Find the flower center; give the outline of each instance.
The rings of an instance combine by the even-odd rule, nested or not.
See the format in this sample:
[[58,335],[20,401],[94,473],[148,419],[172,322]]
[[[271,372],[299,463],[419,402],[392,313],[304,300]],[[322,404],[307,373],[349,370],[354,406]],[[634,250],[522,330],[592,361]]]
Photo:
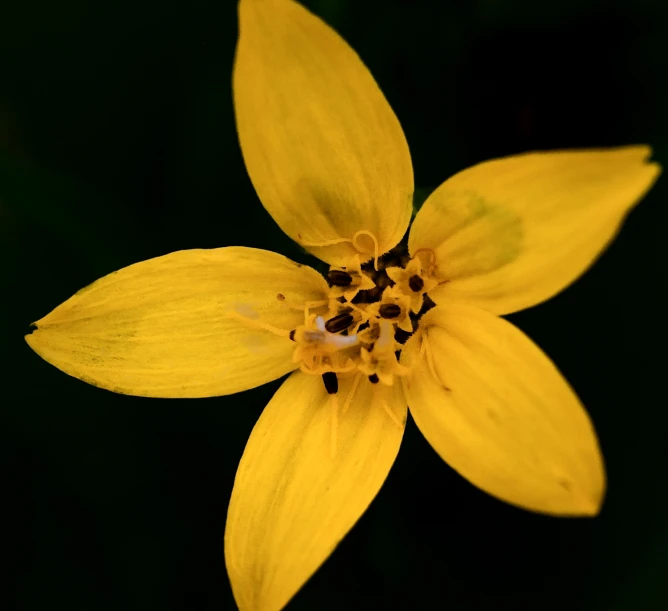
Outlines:
[[435,256],[432,250],[421,250],[411,259],[406,248],[400,245],[385,255],[362,264],[356,255],[346,265],[331,267],[326,276],[330,287],[326,309],[319,314],[305,313],[305,322],[290,333],[290,339],[296,344],[293,359],[304,373],[322,376],[325,388],[330,395],[338,393],[338,378],[350,376],[366,377],[369,383],[392,386],[396,378],[407,375],[410,369],[400,364],[401,351],[408,338],[417,330],[420,317],[435,305],[426,292],[438,284],[435,276]]
[[[360,231],[350,240],[357,248],[359,235],[374,243],[373,258],[362,265],[358,254],[342,265],[330,268],[326,276],[330,288],[325,298],[319,301],[298,304],[290,303],[281,292],[276,297],[285,307],[304,312],[304,323],[291,330],[281,329],[238,307],[226,315],[250,327],[272,333],[294,343],[293,361],[305,374],[321,376],[331,407],[331,456],[336,455],[338,418],[347,411],[360,384],[367,383],[373,386],[372,404],[379,405],[396,426],[404,428],[389,405],[390,389],[396,380],[410,373],[410,368],[400,363],[403,346],[418,329],[421,317],[436,304],[427,295],[438,283],[436,257],[431,249],[419,249],[411,259],[405,246],[400,245],[382,256],[378,256],[377,240],[370,232]],[[432,373],[436,375],[427,336],[420,334],[420,360],[424,357]],[[339,383],[343,379],[352,379],[341,409],[338,401]],[[324,247],[330,243],[313,244]]]

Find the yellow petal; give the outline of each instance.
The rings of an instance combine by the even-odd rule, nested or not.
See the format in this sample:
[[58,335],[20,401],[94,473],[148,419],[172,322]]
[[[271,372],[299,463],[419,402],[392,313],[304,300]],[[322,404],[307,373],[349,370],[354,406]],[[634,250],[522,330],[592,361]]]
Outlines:
[[444,282],[429,294],[438,304],[457,299],[499,314],[511,313],[537,304],[550,298],[574,281],[587,269],[614,237],[628,212],[646,193],[661,172],[658,164],[646,161],[652,152],[648,146],[631,146],[621,148],[584,151],[564,151],[533,153],[489,161],[460,172],[443,183],[428,199],[419,212],[411,228],[409,247],[412,254],[421,247],[435,250],[439,275]]
[[361,252],[363,260],[370,259],[376,248],[367,234],[358,237],[356,250],[348,240],[324,248],[314,245],[343,239],[350,240],[361,230],[371,232],[377,240],[380,253],[388,251],[398,243],[407,229],[412,209],[413,176],[409,150],[400,124],[376,83],[358,56],[336,32],[293,0],[239,0],[240,33],[233,78],[235,111],[240,142],[249,175],[264,206],[284,231],[318,257],[332,265],[344,265],[351,255]]
[[447,463],[472,483],[492,495],[525,509],[557,515],[593,515],[599,512],[605,488],[604,468],[595,432],[589,418],[577,397],[551,361],[529,338],[508,322],[476,308],[454,304],[433,308],[420,322],[428,341],[419,360],[421,337],[411,338],[405,349],[407,361],[417,363],[407,387],[409,406],[417,425],[432,446]]
[[[338,402],[338,426],[332,427],[333,399],[327,395],[321,378],[297,371],[281,386],[260,417],[250,437],[238,469],[228,512],[225,537],[225,557],[232,588],[240,611],[276,611],[281,610],[329,555],[366,509],[381,487],[398,452],[406,419],[406,403],[400,384],[390,388],[376,388],[363,378],[356,386],[352,378],[341,380],[336,398]],[[355,387],[354,399],[344,413],[346,398]],[[337,433],[332,444],[332,431]]]
[[[66,373],[94,385],[119,393],[153,397],[203,397],[229,394],[257,386],[279,377],[294,369],[291,357],[294,345],[287,336],[288,332],[304,320],[304,313],[289,306],[327,297],[327,283],[315,270],[268,251],[239,247],[208,250],[186,250],[138,263],[106,276],[80,291],[35,324],[39,328],[25,339],[40,356]],[[276,327],[276,331],[266,330],[266,325]]]

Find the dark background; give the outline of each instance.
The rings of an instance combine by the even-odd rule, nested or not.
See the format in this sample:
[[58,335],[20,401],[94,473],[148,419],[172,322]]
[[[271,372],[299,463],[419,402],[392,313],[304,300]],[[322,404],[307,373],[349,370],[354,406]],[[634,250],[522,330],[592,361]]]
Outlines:
[[[9,561],[9,609],[37,611],[212,610],[235,608],[224,566],[223,539],[226,509],[237,464],[252,426],[279,382],[237,396],[191,401],[152,400],[115,395],[67,377],[32,353],[22,338],[30,325],[87,283],[134,262],[184,248],[242,245],[273,249],[299,260],[300,252],[262,209],[244,169],[235,133],[230,82],[237,28],[234,0],[84,2],[80,0],[14,1],[0,7],[0,331],[2,505],[9,513],[1,523],[2,550]],[[450,471],[409,422],[400,456],[378,498],[333,555],[290,604],[289,610],[380,609],[657,611],[668,608],[668,535],[665,282],[668,181],[664,178],[629,218],[620,237],[586,276],[550,302],[511,318],[547,351],[577,390],[595,420],[609,469],[609,492],[602,516],[593,520],[561,520],[525,513],[487,497]],[[368,64],[402,123],[413,154],[416,182],[422,196],[454,172],[491,157],[534,149],[651,143],[658,161],[668,164],[668,3],[659,1],[531,0],[388,1],[312,0],[304,3],[340,31]]]

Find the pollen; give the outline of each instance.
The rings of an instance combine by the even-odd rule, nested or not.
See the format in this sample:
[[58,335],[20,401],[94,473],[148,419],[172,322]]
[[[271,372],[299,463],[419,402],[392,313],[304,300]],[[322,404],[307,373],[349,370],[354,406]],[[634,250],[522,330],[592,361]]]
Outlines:
[[354,320],[353,316],[347,312],[343,312],[330,319],[325,323],[325,328],[328,332],[333,333],[338,333],[342,331],[347,330],[352,324]]
[[363,291],[372,289],[376,286],[368,274],[363,271],[359,256],[354,256],[348,265],[330,268],[327,275],[327,279],[330,285],[330,296],[333,298],[343,297],[346,301],[351,301],[355,298],[359,291]]
[[355,388],[359,382],[381,387],[390,387],[411,370],[400,362],[403,345],[418,328],[421,315],[435,305],[426,292],[438,284],[435,278],[436,263],[433,251],[423,252],[411,259],[405,247],[399,246],[388,253],[366,262],[361,262],[361,255],[352,256],[344,265],[332,266],[325,275],[329,286],[327,314],[305,314],[305,324],[290,332],[290,339],[296,343],[293,359],[305,373],[322,376],[324,387],[329,395],[337,394],[339,380],[355,375]]
[[391,303],[389,304],[382,304],[379,309],[379,314],[381,318],[388,319],[392,319],[398,317],[401,313],[401,307],[396,304]]
[[437,270],[435,253],[429,249],[420,249],[404,268],[398,266],[388,267],[386,271],[387,275],[393,281],[397,291],[410,299],[410,312],[417,314],[422,310],[425,304],[425,296],[440,283],[436,276]]
[[331,269],[328,273],[327,278],[331,286],[343,287],[347,287],[352,284],[353,278],[349,273],[342,269]]
[[423,290],[424,285],[424,281],[420,275],[416,274],[410,276],[408,280],[408,285],[412,292],[417,293]]

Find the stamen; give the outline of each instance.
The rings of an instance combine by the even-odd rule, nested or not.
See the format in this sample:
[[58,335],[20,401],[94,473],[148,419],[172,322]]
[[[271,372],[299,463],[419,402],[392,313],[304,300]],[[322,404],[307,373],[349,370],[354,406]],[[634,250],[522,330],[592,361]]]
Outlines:
[[[362,376],[367,378],[376,392],[383,396],[381,389],[392,386],[398,377],[407,375],[411,369],[400,363],[403,345],[416,330],[420,316],[434,304],[425,294],[439,281],[430,275],[436,268],[434,251],[421,248],[411,260],[405,247],[403,251],[394,249],[380,259],[379,242],[371,232],[362,229],[349,238],[339,238],[317,244],[300,242],[306,246],[322,247],[348,242],[355,251],[343,265],[333,266],[325,275],[330,288],[326,299],[308,302],[295,308],[287,294],[278,293],[277,298],[284,307],[304,311],[304,322],[291,331],[277,331],[296,343],[292,361],[306,374],[322,376],[326,391],[331,398],[338,394],[340,377],[351,375],[354,379],[343,406],[343,412],[349,409]],[[431,375],[440,382],[434,363],[433,351],[425,335],[419,348],[419,360],[425,359]],[[398,266],[389,265],[394,251],[404,254],[395,260]],[[384,408],[396,423],[397,416],[384,404]],[[256,327],[271,330],[269,325],[257,323]],[[251,311],[249,318],[257,319],[260,315]]]
[[377,341],[375,345],[378,347],[379,351],[386,352],[388,348],[393,347],[394,333],[394,328],[392,324],[384,320],[379,322],[379,336]]
[[397,417],[386,402],[381,399],[379,401],[382,408],[387,415],[397,427],[401,430],[403,430],[404,426]]
[[331,285],[339,287],[345,287],[349,286],[352,282],[352,276],[346,272],[341,270],[335,270],[329,270],[327,277]]
[[337,333],[346,329],[350,327],[354,320],[352,316],[348,313],[344,312],[328,320],[325,324],[325,328],[328,332],[333,333]]
[[409,288],[414,292],[419,292],[423,289],[424,285],[424,280],[417,274],[410,277],[408,281]]
[[353,247],[360,252],[364,252],[366,251],[358,246],[357,241],[360,236],[365,235],[371,238],[374,243],[374,267],[378,272],[379,247],[377,239],[369,230],[360,230],[353,235],[352,239],[348,238],[338,238],[330,240],[326,240],[318,243],[312,242],[307,242],[303,241],[299,233],[297,237],[301,246],[308,247],[324,247],[343,243],[347,242],[352,243]]
[[444,383],[442,379],[436,371],[433,360],[433,355],[430,346],[429,347],[426,333],[424,333],[420,350],[419,357],[420,361],[423,356],[427,356],[426,357],[427,364],[431,374],[443,387],[447,392],[452,390]]
[[280,337],[290,338],[290,331],[279,328],[247,317],[237,312],[228,311],[223,315],[226,317],[240,322],[252,328],[268,331],[269,332]]
[[329,333],[326,329],[324,318],[318,315],[315,320],[317,331],[306,331],[304,336],[307,341],[320,344],[324,347],[328,346],[335,351],[354,346],[359,343],[359,339],[357,335],[350,335],[346,336]]
[[337,443],[338,421],[338,400],[336,394],[330,394],[329,397],[331,416],[330,443],[330,459],[335,459],[337,452]]
[[315,308],[327,305],[329,304],[329,301],[326,299],[322,300],[314,301],[309,301],[305,302],[303,306],[295,308],[300,310],[303,308],[305,315],[305,321],[307,321],[310,314],[309,311],[311,308]]
[[373,240],[374,244],[374,268],[377,272],[379,269],[378,265],[379,253],[379,247],[377,239],[370,231],[364,230],[360,230],[353,235],[352,242],[354,247],[359,251],[362,250],[357,246],[356,242],[359,236],[364,235],[368,236]]
[[432,249],[428,248],[420,248],[412,255],[415,259],[420,253],[424,252],[429,254],[430,261],[427,268],[427,273],[432,273],[436,267],[436,257],[435,253]]
[[322,247],[327,246],[334,245],[347,242],[354,242],[349,238],[339,238],[316,243],[314,242],[307,242],[303,241],[300,234],[298,234],[298,238],[300,246],[311,247]]
[[326,299],[314,301],[310,301],[301,303],[299,302],[295,303],[295,302],[288,301],[284,294],[280,293],[277,296],[277,300],[282,302],[283,306],[291,310],[301,311],[306,310],[307,314],[309,309],[321,307],[329,304],[329,301]]
[[342,413],[345,414],[351,405],[352,399],[362,376],[362,374],[358,372],[355,377],[353,384],[348,394],[344,403]]
[[331,371],[329,371],[322,374],[322,377],[326,391],[331,395],[337,394],[338,390],[338,381],[337,374]]
[[379,309],[379,313],[381,317],[386,319],[390,319],[398,317],[401,313],[401,307],[396,304],[382,304]]

